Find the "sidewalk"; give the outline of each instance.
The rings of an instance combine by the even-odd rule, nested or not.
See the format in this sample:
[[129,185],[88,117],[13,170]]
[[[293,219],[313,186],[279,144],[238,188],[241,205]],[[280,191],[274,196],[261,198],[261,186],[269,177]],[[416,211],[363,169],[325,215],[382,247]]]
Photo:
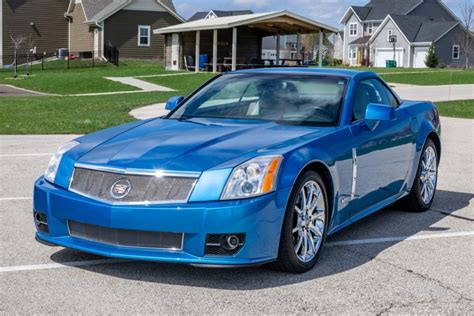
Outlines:
[[461,100],[474,100],[474,84],[454,85],[423,86],[406,85],[398,84],[390,84],[399,95],[402,99],[411,100],[426,100],[434,102],[450,101]]

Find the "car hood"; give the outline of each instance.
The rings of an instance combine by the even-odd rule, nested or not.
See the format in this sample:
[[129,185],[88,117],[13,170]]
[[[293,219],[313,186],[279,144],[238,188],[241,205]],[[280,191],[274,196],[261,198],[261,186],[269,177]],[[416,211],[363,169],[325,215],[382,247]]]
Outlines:
[[[151,169],[201,172],[248,154],[261,155],[278,152],[284,152],[285,146],[294,146],[310,135],[321,134],[320,130],[314,127],[281,125],[273,122],[228,120],[218,119],[204,119],[200,118],[185,121],[158,119],[152,120],[109,138],[80,157],[77,162],[117,168],[132,169]],[[93,137],[88,139],[93,142]]]

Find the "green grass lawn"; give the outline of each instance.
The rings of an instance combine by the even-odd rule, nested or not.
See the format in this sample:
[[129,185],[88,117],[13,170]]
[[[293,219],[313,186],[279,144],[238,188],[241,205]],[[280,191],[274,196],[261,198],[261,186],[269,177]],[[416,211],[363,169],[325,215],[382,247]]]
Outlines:
[[[36,97],[0,97],[0,134],[58,134],[65,133],[76,134],[87,133],[135,120],[128,115],[132,109],[151,104],[165,102],[171,95],[187,95],[215,75],[207,73],[194,74],[159,77],[140,78],[146,81],[172,88],[178,91],[169,93],[154,92],[150,93],[135,93],[115,95],[86,97],[60,96]],[[94,69],[88,68],[66,70],[62,69],[35,71],[33,77],[20,80],[7,80],[11,75],[11,71],[0,70],[0,82],[47,93],[62,94],[105,92],[135,90],[134,88],[104,79],[104,76],[116,77],[125,76],[157,75],[166,73],[162,65],[156,62],[138,61],[121,62],[121,67],[117,67],[106,65]],[[408,73],[419,70],[409,69],[372,69],[382,74],[387,81],[394,82],[426,84],[457,83],[474,83],[474,71],[444,70],[421,69],[419,74]],[[441,115],[446,116],[468,118],[474,118],[474,100],[438,103]]]
[[[168,87],[176,90],[185,94],[192,92],[192,90],[198,87],[205,82],[213,78],[216,74],[208,73],[197,73],[199,74],[182,75],[161,77],[141,78],[140,79],[151,83]],[[190,87],[193,87],[190,92]]]
[[454,69],[432,69],[428,68],[424,69],[402,68],[378,68],[356,67],[343,68],[346,69],[350,69],[362,71],[372,71],[378,73],[382,78],[388,82],[393,83],[420,85],[437,85],[460,84],[474,84],[474,70]]
[[34,97],[0,97],[0,134],[82,134],[133,121],[134,119],[127,114],[135,108],[156,103],[166,102],[169,97],[176,95],[187,95],[213,76],[209,74],[192,74],[157,78],[150,78],[146,80],[165,84],[179,91],[165,93],[157,92],[135,93],[105,96],[92,96],[84,97],[62,96]]
[[418,73],[381,73],[382,78],[387,81],[391,83],[397,83],[419,85],[437,85],[460,84],[474,84],[474,70],[440,70],[438,71],[425,71]]
[[460,118],[474,119],[474,100],[467,100],[463,101],[459,101],[441,102],[436,102],[441,116]]
[[127,91],[132,91],[137,90],[137,88],[108,80],[103,77],[120,77],[159,74],[167,73],[160,62],[150,61],[123,61],[118,68],[108,64],[95,68],[73,68],[69,69],[56,67],[53,69],[47,69],[43,71],[35,69],[30,77],[25,77],[25,70],[19,71],[20,79],[12,80],[13,74],[12,70],[0,70],[0,84],[8,84],[23,88],[46,93],[63,95],[68,94],[93,93]]

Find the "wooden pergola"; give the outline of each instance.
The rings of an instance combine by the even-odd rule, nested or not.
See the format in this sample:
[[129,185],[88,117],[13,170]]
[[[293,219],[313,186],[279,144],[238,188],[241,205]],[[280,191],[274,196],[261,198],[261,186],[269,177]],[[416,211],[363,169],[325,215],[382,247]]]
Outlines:
[[[324,33],[335,33],[339,30],[335,28],[288,11],[252,14],[194,21],[154,30],[154,34],[166,34],[165,58],[168,69],[179,71],[183,55],[194,50],[196,66],[194,71],[199,72],[199,62],[200,56],[203,51],[212,56],[212,71],[217,73],[219,48],[221,52],[231,54],[231,69],[236,71],[239,53],[247,58],[261,59],[261,41],[264,36],[276,36],[276,59],[280,61],[280,36],[298,34],[319,34],[319,43],[321,48],[323,44]],[[322,67],[322,50],[319,49],[319,66]],[[227,50],[223,47],[230,41],[231,45]]]

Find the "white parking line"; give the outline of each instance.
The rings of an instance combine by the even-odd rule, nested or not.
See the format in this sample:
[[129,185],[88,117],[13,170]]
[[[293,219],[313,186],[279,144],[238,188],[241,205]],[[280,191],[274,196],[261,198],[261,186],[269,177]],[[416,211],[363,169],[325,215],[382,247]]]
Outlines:
[[29,153],[25,154],[10,154],[0,155],[1,158],[6,157],[27,157],[32,156],[30,157],[41,156],[50,156],[53,154],[49,153]]
[[39,270],[52,269],[72,267],[88,266],[95,265],[103,264],[118,263],[123,262],[126,260],[118,259],[99,259],[101,260],[78,261],[73,262],[55,263],[32,265],[17,266],[3,267],[0,268],[0,273],[5,272],[11,272],[26,271]]
[[8,198],[0,198],[0,201],[13,201],[28,200],[32,200],[32,197],[10,197]]
[[[371,239],[353,240],[332,242],[325,245],[329,247],[348,245],[354,245],[400,241],[420,240],[427,239],[449,238],[456,237],[474,236],[474,231],[468,231],[466,232],[459,232],[436,234],[422,235],[398,237],[379,238]],[[128,260],[116,259],[99,259],[101,260],[79,261],[73,262],[55,263],[32,265],[14,266],[0,267],[0,273],[26,271],[38,270],[53,269],[86,266],[127,262],[132,262]]]
[[410,236],[381,238],[367,239],[354,240],[342,241],[330,242],[325,245],[331,247],[335,246],[356,245],[377,243],[381,243],[401,241],[421,240],[428,239],[449,238],[453,237],[474,236],[474,231],[470,231],[466,232],[459,232],[436,234],[431,234]]

